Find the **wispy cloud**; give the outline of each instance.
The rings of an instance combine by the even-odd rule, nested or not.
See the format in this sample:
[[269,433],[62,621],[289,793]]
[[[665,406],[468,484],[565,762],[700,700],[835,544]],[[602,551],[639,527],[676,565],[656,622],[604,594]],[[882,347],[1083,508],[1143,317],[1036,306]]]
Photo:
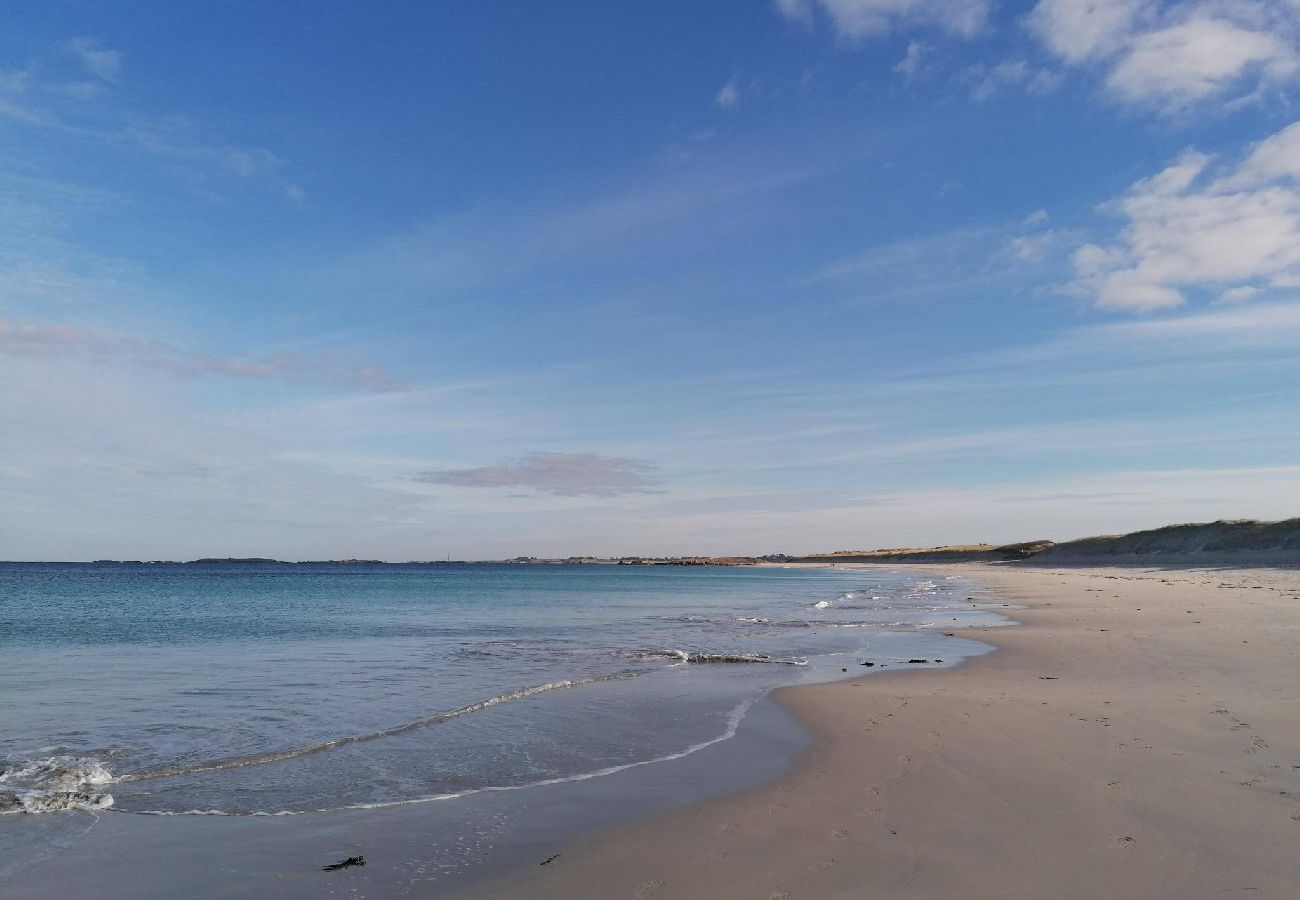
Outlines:
[[908,45],[904,56],[894,67],[894,71],[900,74],[906,82],[911,82],[921,71],[925,54],[930,49],[928,45],[918,40],[911,40]]
[[585,453],[538,452],[498,465],[469,468],[426,471],[415,476],[415,480],[425,483],[480,488],[523,487],[558,496],[584,496],[607,497],[650,492],[659,482],[653,475],[656,467],[643,461]]
[[866,37],[886,34],[892,30],[910,27],[933,27],[964,37],[974,36],[986,27],[991,9],[990,0],[776,0],[776,9],[784,18],[813,27],[819,14],[824,15],[841,38],[850,41],[858,41]]
[[119,51],[107,48],[97,39],[82,37],[68,41],[67,49],[80,63],[87,75],[106,83],[115,84],[119,81],[124,54]]
[[719,90],[715,96],[715,104],[720,107],[725,108],[734,108],[739,104],[740,96],[740,89],[737,77],[733,75]]
[[141,366],[185,376],[220,376],[232,378],[326,384],[372,391],[397,391],[405,389],[405,384],[382,367],[360,361],[350,355],[341,353],[310,355],[286,353],[251,359],[223,356],[185,350],[163,341],[105,334],[68,324],[49,322],[7,322],[0,319],[0,354],[33,357],[65,357],[108,363]]
[[1092,329],[1090,334],[1108,339],[1136,339],[1185,343],[1192,338],[1211,341],[1223,350],[1263,346],[1294,347],[1300,339],[1300,303],[1277,303],[1264,305],[1222,308],[1190,315],[1144,321],[1117,323]]
[[1012,59],[993,65],[980,64],[970,67],[960,74],[959,80],[971,85],[971,99],[978,103],[987,102],[1006,90],[1018,90],[1033,95],[1042,95],[1050,93],[1058,88],[1061,82],[1060,74],[1049,69],[1033,66],[1023,59]]
[[[65,42],[59,49],[16,70],[0,70],[0,117],[47,133],[140,153],[174,163],[187,163],[191,170],[268,187],[296,206],[307,199],[304,189],[285,175],[285,162],[276,154],[262,147],[234,145],[211,137],[211,129],[191,116],[146,114],[130,110],[122,87],[123,53],[108,47],[96,38],[80,37]],[[85,102],[105,99],[112,92],[118,94],[113,103],[97,102],[91,116]],[[70,72],[67,60],[76,67]]]

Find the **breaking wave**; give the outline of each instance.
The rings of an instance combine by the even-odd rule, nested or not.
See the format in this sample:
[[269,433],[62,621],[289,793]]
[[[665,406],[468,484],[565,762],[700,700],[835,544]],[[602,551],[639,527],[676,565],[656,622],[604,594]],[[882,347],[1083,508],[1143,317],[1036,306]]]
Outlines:
[[[372,741],[435,725],[501,704],[556,690],[636,677],[641,672],[620,672],[591,678],[558,680],[505,693],[452,710],[414,720],[394,727],[291,749],[123,774],[115,777],[100,760],[59,755],[9,763],[0,768],[0,814],[53,812],[65,810],[103,810],[114,806],[112,794],[88,789],[94,786],[145,781],[185,775],[262,765],[311,755],[354,744]],[[223,814],[218,811],[205,811],[209,814]]]
[[514,791],[543,786],[577,782],[603,777],[639,767],[680,759],[734,737],[742,720],[754,702],[753,698],[742,702],[730,711],[724,731],[719,735],[690,745],[682,750],[647,759],[614,765],[592,771],[513,785],[492,785],[450,793],[437,794],[406,799],[355,804],[316,810],[239,813],[229,813],[218,810],[158,811],[139,811],[138,815],[167,816],[243,816],[268,817],[301,815],[307,812],[325,812],[340,809],[373,809],[458,799],[476,794]]
[[821,600],[812,606],[816,609],[825,609],[837,607],[842,608],[842,604],[851,603],[865,600],[874,601],[882,599],[879,595],[873,594],[865,590],[843,592],[837,597],[831,600]]
[[740,663],[758,663],[781,664],[802,666],[807,664],[807,659],[800,657],[784,658],[755,653],[742,653],[736,654],[697,652],[669,649],[667,650],[645,650],[636,652],[636,658],[666,658],[688,663],[717,664]]
[[64,810],[98,810],[110,808],[114,802],[111,794],[93,789],[97,786],[109,784],[113,780],[110,772],[99,760],[62,754],[55,754],[44,758],[7,762],[0,767],[0,814],[28,813],[32,814]]
[[557,690],[637,677],[641,672],[621,672],[587,678],[558,680],[505,693],[452,710],[420,718],[394,727],[357,735],[353,735],[302,747],[213,761],[126,774],[112,780],[118,783],[135,782],[206,772],[255,766],[308,756],[342,747],[386,738],[442,723],[501,704]]

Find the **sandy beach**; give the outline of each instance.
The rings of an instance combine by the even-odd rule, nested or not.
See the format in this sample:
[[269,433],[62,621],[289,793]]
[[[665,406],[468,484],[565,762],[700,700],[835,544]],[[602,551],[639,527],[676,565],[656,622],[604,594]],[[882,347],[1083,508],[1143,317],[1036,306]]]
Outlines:
[[1275,569],[959,567],[948,569],[979,579],[1026,608],[1011,613],[1022,626],[974,632],[1000,649],[957,669],[880,673],[858,680],[783,690],[777,697],[817,738],[787,775],[761,788],[699,805],[565,849],[552,863],[477,895],[504,898],[938,898],[1292,898],[1300,894],[1300,645],[1300,572]]

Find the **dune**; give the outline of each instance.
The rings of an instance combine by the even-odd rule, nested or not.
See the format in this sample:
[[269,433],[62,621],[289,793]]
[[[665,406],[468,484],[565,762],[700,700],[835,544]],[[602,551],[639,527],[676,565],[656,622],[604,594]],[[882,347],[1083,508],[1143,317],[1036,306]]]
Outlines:
[[1098,565],[1151,564],[1163,561],[1175,564],[1276,565],[1285,566],[1300,565],[1300,517],[1279,521],[1233,520],[1173,525],[1122,534],[1087,537],[1058,543],[1043,539],[1003,545],[984,544],[866,550],[845,550],[795,557],[792,561],[806,563],[925,563],[948,562],[1022,562],[1030,564],[1060,564],[1087,563]]

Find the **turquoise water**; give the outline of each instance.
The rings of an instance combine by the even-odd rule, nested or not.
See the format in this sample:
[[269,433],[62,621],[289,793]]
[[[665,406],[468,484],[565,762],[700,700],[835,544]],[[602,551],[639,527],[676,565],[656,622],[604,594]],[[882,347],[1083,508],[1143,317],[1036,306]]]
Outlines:
[[953,661],[983,645],[941,636],[944,628],[1000,621],[962,580],[931,575],[818,569],[500,565],[163,565],[3,564],[0,576],[0,810],[58,816],[79,808],[158,814],[279,814],[398,803],[592,776],[686,753],[729,736],[751,703],[776,686],[832,677],[864,660],[895,666],[916,655]]

